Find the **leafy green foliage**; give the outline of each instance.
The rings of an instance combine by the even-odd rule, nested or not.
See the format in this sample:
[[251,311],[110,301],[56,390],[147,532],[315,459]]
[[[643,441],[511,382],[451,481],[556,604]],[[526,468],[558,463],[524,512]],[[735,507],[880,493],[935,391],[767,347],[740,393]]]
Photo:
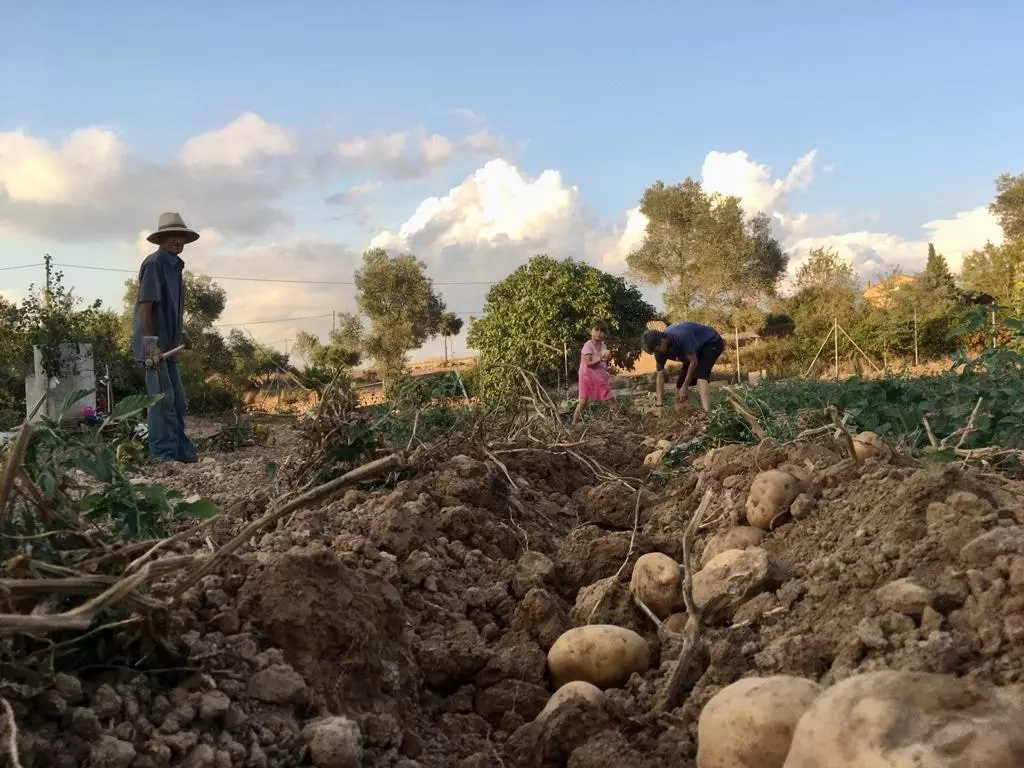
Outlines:
[[464,320],[456,314],[451,312],[448,312],[442,315],[439,326],[439,331],[444,341],[444,359],[446,364],[448,361],[448,347],[449,339],[458,335],[461,331],[464,324]]
[[[189,517],[208,517],[218,513],[216,505],[206,500],[189,500],[159,484],[133,482],[126,471],[131,451],[123,450],[135,444],[132,429],[144,410],[154,404],[158,397],[134,396],[119,401],[101,424],[95,427],[67,428],[56,422],[45,420],[34,430],[25,455],[25,468],[50,511],[46,512],[19,507],[9,523],[13,530],[37,532],[52,527],[56,520],[69,530],[75,528],[79,519],[93,520],[107,538],[147,538],[165,535],[178,520]],[[64,402],[65,410],[88,393],[78,391]],[[92,481],[84,484],[75,479],[74,472],[81,472]]]
[[487,379],[484,386],[489,394],[522,382],[504,366],[517,366],[533,372],[546,384],[566,383],[566,369],[572,378],[578,369],[580,348],[589,336],[594,319],[604,319],[610,326],[608,342],[615,364],[630,369],[640,354],[639,340],[646,324],[655,314],[655,308],[647,303],[634,285],[582,262],[570,260],[558,261],[545,255],[538,255],[489,290],[483,316],[470,325],[468,344],[481,352]]
[[294,350],[306,360],[308,365],[334,375],[343,370],[360,364],[362,356],[362,349],[365,338],[365,331],[361,319],[355,314],[341,313],[336,316],[337,325],[330,333],[327,343],[322,343],[317,336],[308,332],[301,332],[297,335]]
[[432,280],[426,275],[426,265],[411,254],[389,255],[384,249],[376,248],[363,253],[363,266],[354,275],[359,310],[370,318],[371,327],[363,346],[365,353],[374,360],[386,389],[401,372],[407,353],[438,333],[445,305],[433,288]]
[[[914,378],[895,376],[877,379],[851,378],[836,382],[801,379],[765,383],[740,392],[745,403],[771,438],[783,443],[794,439],[802,430],[827,424],[826,409],[832,404],[848,416],[847,428],[854,431],[869,430],[914,452],[934,453],[925,424],[926,420],[937,440],[960,434],[971,424],[971,430],[953,442],[966,450],[994,446],[1017,450],[1024,449],[1024,402],[1019,398],[1024,386],[1024,319],[1009,319],[1004,321],[1017,337],[1018,344],[988,348],[976,356],[961,348],[951,355],[951,371],[940,375]],[[678,458],[728,442],[750,442],[754,439],[740,417],[723,407],[714,412],[706,434],[694,444],[679,448]],[[967,339],[984,329],[989,314],[982,310],[969,317],[969,323],[952,334],[957,339]],[[937,452],[936,458],[952,458],[952,454]],[[970,416],[978,408],[972,424]]]
[[689,178],[671,187],[659,181],[644,191],[640,209],[648,220],[644,243],[626,258],[630,269],[646,281],[666,286],[665,302],[673,319],[699,319],[713,324],[721,322],[731,309],[752,304],[774,295],[777,282],[785,270],[788,258],[771,232],[771,222],[764,214],[748,218],[741,208],[739,198],[706,193],[699,182]]

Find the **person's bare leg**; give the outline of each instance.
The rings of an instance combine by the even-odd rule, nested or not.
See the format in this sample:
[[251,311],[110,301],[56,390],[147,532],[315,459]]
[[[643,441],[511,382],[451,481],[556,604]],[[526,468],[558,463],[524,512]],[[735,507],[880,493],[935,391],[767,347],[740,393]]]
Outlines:
[[705,412],[709,412],[711,407],[710,383],[708,380],[698,379],[697,383],[702,407]]
[[577,408],[575,412],[572,420],[572,424],[578,424],[581,417],[589,402],[588,399],[580,398]]

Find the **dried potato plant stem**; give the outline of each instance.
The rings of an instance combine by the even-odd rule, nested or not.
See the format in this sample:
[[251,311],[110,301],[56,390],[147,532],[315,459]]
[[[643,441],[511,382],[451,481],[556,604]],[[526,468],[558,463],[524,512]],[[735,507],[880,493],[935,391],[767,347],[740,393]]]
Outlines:
[[13,487],[27,449],[33,430],[32,426],[26,422],[21,427],[7,459],[0,482],[0,520],[6,519],[8,505]]
[[20,758],[18,747],[18,731],[15,716],[12,707],[5,697],[0,696],[0,704],[3,708],[6,722],[6,738],[5,749],[11,761],[12,768],[23,768]]
[[725,394],[730,404],[735,411],[746,420],[751,429],[752,433],[757,437],[759,441],[764,441],[768,439],[768,435],[756,418],[749,410],[740,398],[733,392],[726,388]]
[[83,630],[88,628],[100,612],[111,605],[130,599],[131,593],[160,576],[183,568],[194,563],[199,557],[190,555],[162,559],[150,562],[136,573],[120,579],[96,597],[77,607],[61,614],[43,616],[15,614],[0,614],[0,634],[19,632],[41,633],[65,630]]
[[844,423],[841,419],[837,408],[833,405],[828,405],[828,412],[836,428],[845,438],[846,445],[851,458],[855,464],[859,465],[863,462],[858,456],[855,446],[853,437],[847,430]]
[[692,593],[693,572],[692,561],[692,552],[695,535],[710,506],[713,491],[708,489],[690,520],[683,535],[683,597],[687,613],[687,621],[682,634],[683,638],[682,648],[656,705],[656,710],[664,712],[675,708],[684,682],[696,655],[700,638],[702,617],[700,609],[695,604]]

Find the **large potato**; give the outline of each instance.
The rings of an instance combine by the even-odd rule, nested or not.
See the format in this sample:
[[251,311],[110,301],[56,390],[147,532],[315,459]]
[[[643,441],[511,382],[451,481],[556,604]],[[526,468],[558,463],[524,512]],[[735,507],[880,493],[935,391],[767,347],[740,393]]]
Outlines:
[[786,512],[796,497],[807,488],[806,477],[798,477],[795,473],[777,469],[760,472],[752,482],[745,508],[748,522],[752,526],[767,530],[777,518]]
[[712,536],[705,545],[699,560],[700,566],[704,566],[719,554],[732,549],[742,550],[761,545],[765,535],[764,530],[750,526],[735,526]]
[[605,697],[603,691],[595,685],[580,680],[567,683],[561,687],[552,695],[543,709],[534,720],[541,720],[546,718],[571,701],[582,700],[598,705],[603,704]]
[[658,618],[663,619],[684,608],[682,593],[682,573],[680,565],[672,558],[661,553],[651,553],[640,556],[634,566],[630,583],[630,593],[647,605]]
[[864,431],[853,437],[853,445],[855,457],[858,462],[863,462],[869,458],[873,458],[879,461],[886,461],[891,457],[892,453],[891,448],[875,433],[868,431]]
[[997,688],[946,675],[895,671],[881,671],[854,676],[838,683],[821,695],[798,722],[784,768],[1018,768],[1024,765],[1024,686]]
[[650,649],[645,639],[634,631],[613,625],[590,625],[571,629],[558,638],[548,653],[548,668],[556,688],[573,681],[583,680],[603,689],[623,686],[634,672],[643,674],[650,666]]
[[793,733],[800,718],[821,692],[820,686],[810,680],[788,676],[774,676],[765,678],[746,678],[729,685],[713,697],[705,706],[699,718],[697,768],[782,768],[788,754]]

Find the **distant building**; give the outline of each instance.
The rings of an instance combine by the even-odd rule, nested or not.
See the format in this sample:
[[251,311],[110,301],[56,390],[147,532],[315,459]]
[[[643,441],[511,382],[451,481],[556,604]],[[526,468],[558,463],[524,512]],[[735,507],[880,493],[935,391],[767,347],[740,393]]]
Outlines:
[[886,308],[892,303],[892,294],[912,283],[916,278],[910,275],[898,274],[873,284],[869,281],[862,293],[862,297],[873,306],[877,308]]

